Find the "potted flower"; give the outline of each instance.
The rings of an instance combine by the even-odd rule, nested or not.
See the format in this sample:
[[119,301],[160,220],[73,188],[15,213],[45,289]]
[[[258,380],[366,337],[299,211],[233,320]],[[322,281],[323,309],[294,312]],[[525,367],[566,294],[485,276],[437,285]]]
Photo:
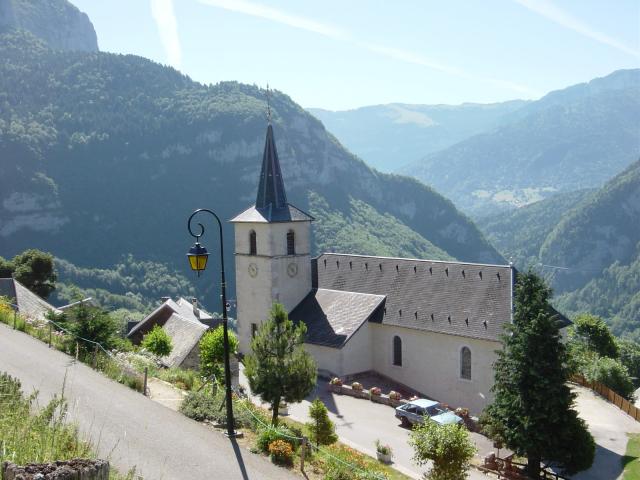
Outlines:
[[398,392],[394,391],[390,391],[388,396],[389,396],[390,399],[394,401],[398,401],[402,399],[402,395]]
[[338,377],[333,377],[329,382],[329,390],[336,393],[341,393],[341,388],[343,383],[342,380]]
[[361,391],[363,390],[363,386],[361,383],[357,382],[353,382],[351,385],[352,389],[355,391]]
[[392,454],[392,448],[388,445],[381,444],[379,439],[375,441],[377,459],[382,462],[387,464],[391,462]]
[[381,395],[382,392],[380,388],[378,387],[372,387],[369,391],[370,395],[374,396],[378,396]]

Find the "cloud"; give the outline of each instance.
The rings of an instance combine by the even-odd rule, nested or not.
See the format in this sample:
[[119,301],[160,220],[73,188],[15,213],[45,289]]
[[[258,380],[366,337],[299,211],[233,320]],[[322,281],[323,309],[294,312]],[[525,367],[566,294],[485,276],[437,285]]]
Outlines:
[[582,35],[636,57],[640,56],[640,52],[605,34],[592,29],[591,27],[569,13],[561,9],[548,0],[514,0],[518,3],[528,9],[558,24],[563,27],[574,31]]
[[319,34],[328,37],[336,39],[346,39],[348,35],[340,29],[303,17],[287,13],[277,9],[244,0],[200,0],[201,3],[236,12],[273,21],[279,23],[295,28]]
[[535,91],[528,87],[511,82],[472,74],[453,66],[441,64],[431,60],[417,53],[400,49],[359,41],[348,32],[342,29],[307,18],[291,14],[287,12],[245,0],[199,0],[201,3],[231,11],[265,19],[299,29],[318,34],[337,40],[345,41],[358,47],[391,59],[425,67],[475,81],[480,81],[531,96],[542,96],[539,92]]
[[180,70],[182,58],[182,54],[179,36],[178,37],[177,23],[172,0],[150,0],[151,11],[153,18],[156,23],[167,58],[167,62],[175,68]]

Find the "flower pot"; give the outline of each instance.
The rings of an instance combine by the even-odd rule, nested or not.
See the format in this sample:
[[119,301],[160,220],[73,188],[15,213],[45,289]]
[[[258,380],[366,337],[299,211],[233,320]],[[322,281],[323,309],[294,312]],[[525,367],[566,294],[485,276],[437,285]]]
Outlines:
[[278,411],[279,415],[282,416],[289,416],[288,405],[280,405]]
[[386,464],[391,463],[391,455],[390,453],[386,453],[386,454],[379,451],[376,452],[377,456],[377,459],[381,462]]

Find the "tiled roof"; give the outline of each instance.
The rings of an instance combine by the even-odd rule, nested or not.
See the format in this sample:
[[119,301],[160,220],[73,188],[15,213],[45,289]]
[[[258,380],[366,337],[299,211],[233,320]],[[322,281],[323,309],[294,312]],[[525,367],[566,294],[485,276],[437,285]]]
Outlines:
[[306,343],[329,346],[338,348],[345,344],[364,322],[368,320],[382,321],[382,305],[385,299],[384,295],[379,295],[324,289],[315,289],[302,300],[291,312],[288,316],[295,322],[303,321],[307,326]]
[[19,313],[28,319],[37,320],[45,320],[46,313],[50,311],[59,312],[56,308],[12,278],[0,278],[0,296],[4,296],[9,298],[11,302],[17,304]]
[[163,363],[168,367],[180,366],[187,356],[199,342],[204,333],[208,328],[206,325],[185,319],[181,315],[174,313],[169,318],[164,325],[163,328],[167,334],[171,337],[172,345],[172,350],[170,354],[162,358]]
[[511,320],[512,282],[512,268],[508,266],[396,258],[335,254],[324,254],[313,261],[313,283],[316,288],[387,296],[381,323],[415,329],[497,341],[502,331],[502,326]]
[[156,324],[158,314],[164,310],[169,309],[173,312],[178,314],[185,320],[200,324],[201,323],[200,318],[204,321],[212,320],[213,318],[208,312],[198,307],[199,313],[199,317],[195,316],[193,304],[182,297],[176,301],[169,299],[164,302],[146,317],[135,325],[126,336],[131,337],[141,330],[144,332],[150,330],[155,322]]

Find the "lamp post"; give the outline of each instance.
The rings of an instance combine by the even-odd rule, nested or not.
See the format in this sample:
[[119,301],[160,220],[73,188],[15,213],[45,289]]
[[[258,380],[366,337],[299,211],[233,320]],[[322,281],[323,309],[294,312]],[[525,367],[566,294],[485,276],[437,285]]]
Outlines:
[[196,224],[200,227],[199,233],[194,233],[191,223],[194,217],[201,212],[211,214],[217,222],[219,227],[220,247],[221,277],[221,291],[223,322],[223,330],[224,352],[226,414],[227,420],[227,430],[226,435],[231,438],[237,435],[234,429],[234,421],[232,405],[230,362],[230,356],[228,334],[228,325],[226,291],[226,285],[224,263],[224,250],[222,224],[218,216],[212,211],[208,209],[197,209],[190,216],[187,223],[188,231],[196,240],[194,246],[189,250],[188,257],[191,269],[197,272],[199,277],[201,271],[205,270],[209,254],[206,249],[199,242],[199,238],[203,235],[205,230],[201,222]]

